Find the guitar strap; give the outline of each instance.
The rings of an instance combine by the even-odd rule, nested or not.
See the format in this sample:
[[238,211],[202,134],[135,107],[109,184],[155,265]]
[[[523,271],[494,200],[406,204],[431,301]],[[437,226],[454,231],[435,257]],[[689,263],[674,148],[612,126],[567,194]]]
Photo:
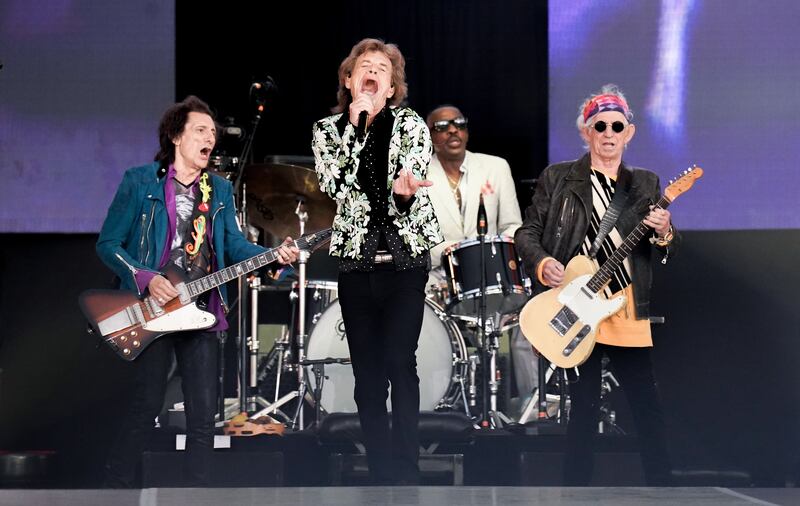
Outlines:
[[183,238],[183,248],[185,255],[187,276],[191,279],[196,279],[210,272],[211,266],[211,250],[208,241],[208,235],[209,218],[213,189],[210,183],[210,175],[207,170],[203,170],[199,179],[199,184],[195,190],[195,203],[190,223]]
[[594,259],[604,240],[613,228],[623,209],[628,197],[628,192],[631,182],[631,177],[629,171],[623,170],[619,172],[619,177],[615,186],[614,195],[600,223],[597,235],[589,251],[589,256]]

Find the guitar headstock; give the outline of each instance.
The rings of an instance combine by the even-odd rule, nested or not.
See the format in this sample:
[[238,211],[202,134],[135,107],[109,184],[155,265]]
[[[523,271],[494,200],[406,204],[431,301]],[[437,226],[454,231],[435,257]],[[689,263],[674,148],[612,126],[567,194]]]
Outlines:
[[332,228],[328,228],[311,234],[307,234],[297,241],[299,249],[315,251],[329,240],[332,234]]
[[680,195],[689,190],[693,185],[695,181],[703,176],[703,169],[694,165],[693,166],[684,171],[680,176],[673,180],[670,180],[670,184],[664,191],[664,196],[671,202]]

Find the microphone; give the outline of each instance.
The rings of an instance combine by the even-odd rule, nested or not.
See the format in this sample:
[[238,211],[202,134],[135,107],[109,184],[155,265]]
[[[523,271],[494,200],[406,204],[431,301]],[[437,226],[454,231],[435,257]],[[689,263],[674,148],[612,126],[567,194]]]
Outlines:
[[480,200],[477,221],[477,232],[479,236],[485,236],[487,232],[487,216],[485,207],[484,202],[483,193],[480,193]]
[[225,135],[237,138],[241,138],[244,133],[242,128],[234,125],[229,125],[231,126],[226,126],[222,128],[223,135]]
[[358,124],[357,129],[357,133],[359,141],[363,141],[366,135],[367,123],[368,115],[367,111],[361,111],[359,114]]
[[277,92],[277,86],[274,80],[269,75],[264,79],[266,80],[253,82],[250,87],[250,97],[259,102],[265,102],[268,94]]

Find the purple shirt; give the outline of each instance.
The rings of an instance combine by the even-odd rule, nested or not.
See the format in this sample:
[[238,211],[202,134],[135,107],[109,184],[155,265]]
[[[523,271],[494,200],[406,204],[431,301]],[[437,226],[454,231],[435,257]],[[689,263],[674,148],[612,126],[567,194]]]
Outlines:
[[[174,165],[170,164],[167,175],[167,184],[165,184],[165,202],[168,218],[167,236],[165,242],[162,257],[158,268],[163,270],[169,262],[171,246],[176,233],[176,198],[174,185],[169,183],[175,178],[176,172]],[[216,316],[217,323],[206,331],[222,331],[229,328],[218,289],[213,289],[209,297],[207,310]],[[146,270],[138,270],[135,279],[140,292],[144,292],[150,282],[158,273]],[[206,230],[207,240],[211,243],[213,236],[213,227],[209,226]],[[217,264],[212,249],[212,269],[216,272]],[[192,189],[199,182],[199,175],[192,184]]]

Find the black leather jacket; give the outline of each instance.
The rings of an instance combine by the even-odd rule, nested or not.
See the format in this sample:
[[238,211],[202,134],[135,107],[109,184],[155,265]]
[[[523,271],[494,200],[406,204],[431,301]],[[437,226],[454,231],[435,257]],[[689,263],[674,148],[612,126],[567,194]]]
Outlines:
[[[553,257],[566,266],[570,259],[580,252],[580,247],[587,233],[592,205],[592,191],[590,179],[590,159],[588,154],[578,160],[555,164],[547,167],[540,176],[531,204],[526,210],[523,224],[515,234],[516,249],[532,279],[535,295],[548,289],[538,281],[536,274],[539,263],[547,257]],[[649,205],[657,202],[661,195],[658,176],[649,170],[625,166],[624,161],[618,171],[628,171],[632,179],[626,204],[615,226],[624,239],[649,212]],[[650,288],[652,283],[651,255],[654,248],[645,236],[632,251],[631,256],[636,313],[638,320],[649,317]],[[674,238],[667,247],[654,247],[662,252],[663,261],[673,254],[681,239],[677,230],[673,226]]]

